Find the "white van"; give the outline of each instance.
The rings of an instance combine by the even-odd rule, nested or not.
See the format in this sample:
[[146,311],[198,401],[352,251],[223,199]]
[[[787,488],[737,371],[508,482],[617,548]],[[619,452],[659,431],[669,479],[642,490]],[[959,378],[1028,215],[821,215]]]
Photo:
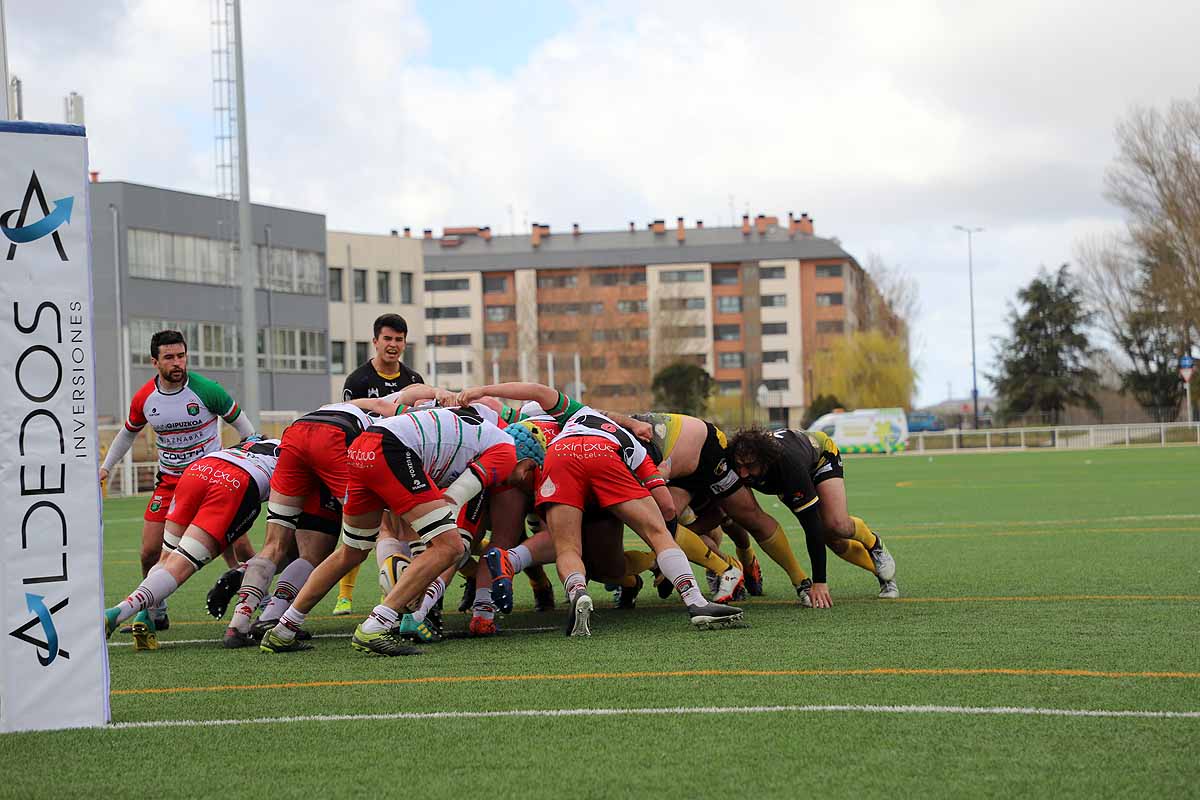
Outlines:
[[810,430],[822,432],[830,436],[843,453],[891,453],[905,451],[908,439],[907,417],[903,409],[897,408],[882,409],[863,409],[847,412],[835,412],[821,416],[810,426]]

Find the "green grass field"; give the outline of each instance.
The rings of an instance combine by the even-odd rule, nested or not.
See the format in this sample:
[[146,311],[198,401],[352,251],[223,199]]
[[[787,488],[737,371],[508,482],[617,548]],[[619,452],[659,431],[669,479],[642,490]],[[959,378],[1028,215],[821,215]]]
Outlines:
[[[847,464],[851,509],[877,528],[897,559],[902,601],[877,601],[874,577],[831,557],[830,579],[836,607],[826,612],[799,609],[782,570],[764,559],[768,596],[745,603],[750,628],[706,632],[692,631],[680,606],[644,592],[635,611],[616,611],[599,585],[593,638],[568,641],[558,629],[564,614],[532,614],[523,578],[506,635],[490,640],[454,640],[428,647],[420,658],[383,659],[354,653],[346,639],[356,620],[328,617],[332,596],[310,618],[317,650],[276,656],[220,648],[221,623],[205,617],[202,598],[221,568],[212,565],[171,599],[172,627],[157,652],[135,653],[119,633],[110,644],[114,723],[182,721],[179,725],[0,736],[0,797],[220,797],[447,796],[612,798],[617,797],[1014,797],[1194,796],[1200,789],[1200,717],[1037,715],[1023,709],[1200,712],[1200,509],[1196,509],[1200,447],[1117,451],[859,458]],[[108,502],[106,596],[114,604],[138,583],[137,548],[143,499]],[[356,608],[366,612],[378,596],[372,569],[362,575]],[[199,721],[308,716],[305,720],[213,726]],[[768,506],[786,525],[799,555],[804,547],[792,518],[773,502]],[[530,712],[568,710],[560,715],[463,716],[452,712]],[[450,612],[448,629],[464,629],[467,617]],[[462,582],[455,580],[446,605],[457,605]],[[877,707],[814,711],[805,706]],[[55,765],[31,771],[30,761]]]

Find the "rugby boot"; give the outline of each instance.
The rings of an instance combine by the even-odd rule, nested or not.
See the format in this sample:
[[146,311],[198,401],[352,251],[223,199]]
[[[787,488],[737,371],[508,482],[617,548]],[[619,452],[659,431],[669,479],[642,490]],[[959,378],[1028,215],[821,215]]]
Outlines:
[[891,581],[895,578],[896,567],[894,559],[883,543],[881,537],[877,536],[876,545],[868,551],[873,563],[877,578],[881,581]]
[[339,596],[336,601],[332,614],[334,616],[345,616],[353,613],[352,598]]
[[744,566],[745,587],[750,596],[762,596],[764,592],[763,585],[763,575],[759,561],[757,557],[753,557],[749,564]]
[[664,577],[656,567],[652,572],[655,587],[660,598],[665,599],[669,598],[673,593],[675,588],[672,582]]
[[443,606],[443,598],[439,598],[436,604],[427,612],[425,624],[441,638],[444,638],[445,630],[442,610]]
[[156,634],[157,630],[154,620],[147,611],[143,610],[135,616],[130,627],[134,642],[134,651],[159,649],[159,644]]
[[810,578],[805,578],[800,585],[795,587],[800,606],[806,608],[812,608],[813,606],[810,594],[813,583]]
[[743,613],[742,609],[732,606],[710,602],[703,605],[687,607],[691,624],[700,629],[709,629],[725,627],[731,627],[743,621]]
[[206,600],[206,608],[211,617],[221,619],[225,613],[231,600],[236,596],[240,589],[244,575],[243,567],[229,569],[221,575],[207,593]]
[[[264,620],[258,619],[250,625],[249,636],[255,641],[261,641],[267,632],[271,630],[279,623],[279,619],[269,620]],[[306,641],[310,640],[314,637],[310,631],[301,628],[296,630],[296,634],[295,638],[300,641]]]
[[468,632],[471,637],[488,637],[498,634],[498,627],[494,617],[487,617],[479,615],[473,615],[468,626]]
[[259,646],[260,653],[280,653],[305,651],[314,649],[312,645],[301,641],[297,637],[289,640],[280,637],[269,629],[263,637]]
[[156,631],[161,633],[170,629],[170,619],[164,606],[159,614],[157,609],[150,611],[150,615],[154,622]]
[[531,584],[534,598],[534,611],[540,613],[554,610],[556,606],[555,594],[553,586],[548,580],[543,583],[537,584]]
[[258,644],[258,640],[250,633],[245,633],[235,628],[227,628],[223,636],[222,642],[224,649],[238,649],[246,647],[251,647]]
[[459,613],[465,613],[471,609],[474,602],[474,598],[476,591],[476,582],[474,578],[465,578],[463,594],[458,607]]
[[569,612],[565,628],[565,634],[569,637],[591,636],[590,621],[594,606],[592,600],[586,591],[579,591],[574,598],[569,600]]
[[882,599],[897,599],[901,596],[897,584],[895,580],[886,580],[879,579],[880,591],[878,597]]
[[725,604],[736,598],[737,594],[744,586],[744,575],[742,570],[735,566],[730,568],[720,575],[718,583],[718,588],[712,601],[718,604]]
[[706,570],[705,576],[709,590],[710,595],[715,594],[719,591],[721,576],[713,571],[711,570]]
[[428,625],[426,621],[417,622],[413,614],[405,614],[402,618],[398,631],[400,637],[412,641],[419,641],[425,643],[433,643],[441,641],[443,637]]
[[613,598],[616,608],[623,609],[634,609],[637,597],[644,585],[643,580],[639,574],[636,578],[636,584],[632,587],[625,587],[618,585],[613,592]]
[[419,655],[423,652],[407,644],[401,639],[397,628],[390,629],[385,631],[370,633],[363,631],[363,627],[360,623],[356,628],[351,641],[352,648],[361,652],[386,656],[400,656]]
[[490,547],[484,555],[484,560],[492,577],[491,588],[492,599],[498,610],[506,615],[513,611],[513,588],[512,581],[514,572],[506,550],[496,547]]
[[116,630],[118,625],[117,618],[119,614],[119,607],[108,608],[103,612],[105,628],[105,633],[106,639],[111,637],[111,634]]

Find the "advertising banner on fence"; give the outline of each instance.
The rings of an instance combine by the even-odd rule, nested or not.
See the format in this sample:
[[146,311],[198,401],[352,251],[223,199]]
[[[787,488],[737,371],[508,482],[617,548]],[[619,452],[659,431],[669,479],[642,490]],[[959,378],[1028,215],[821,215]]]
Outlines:
[[0,514],[0,732],[103,725],[109,719],[107,651],[102,629],[101,526],[97,452],[86,138],[82,127],[0,121]]

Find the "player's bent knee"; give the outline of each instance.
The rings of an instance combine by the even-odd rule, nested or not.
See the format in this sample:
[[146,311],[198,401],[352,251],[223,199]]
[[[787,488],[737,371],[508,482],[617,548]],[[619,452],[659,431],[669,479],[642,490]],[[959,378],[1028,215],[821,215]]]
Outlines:
[[297,529],[303,508],[269,501],[267,508],[267,525],[275,524],[293,531]]
[[342,542],[348,547],[365,552],[374,548],[379,534],[380,526],[375,526],[371,528],[359,528],[343,524]]

